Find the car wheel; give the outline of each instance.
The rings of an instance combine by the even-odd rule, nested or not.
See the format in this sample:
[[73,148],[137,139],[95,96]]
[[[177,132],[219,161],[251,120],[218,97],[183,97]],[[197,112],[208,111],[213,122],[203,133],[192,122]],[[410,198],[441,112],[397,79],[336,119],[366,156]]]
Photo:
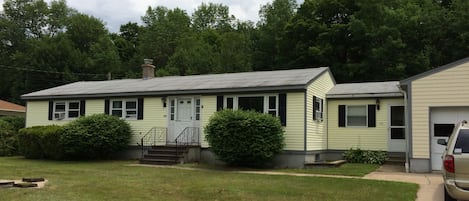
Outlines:
[[456,201],[456,199],[452,198],[447,191],[445,187],[444,190],[444,201]]

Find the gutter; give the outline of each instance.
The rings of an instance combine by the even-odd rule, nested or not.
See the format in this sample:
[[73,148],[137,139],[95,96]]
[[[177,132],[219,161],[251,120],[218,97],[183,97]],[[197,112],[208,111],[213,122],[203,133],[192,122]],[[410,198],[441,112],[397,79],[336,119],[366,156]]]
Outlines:
[[407,100],[408,99],[407,94],[407,92],[398,84],[397,86],[402,94],[404,95],[404,108],[405,118],[404,116],[405,122],[405,148],[405,167],[406,173],[409,173],[409,133],[409,120]]

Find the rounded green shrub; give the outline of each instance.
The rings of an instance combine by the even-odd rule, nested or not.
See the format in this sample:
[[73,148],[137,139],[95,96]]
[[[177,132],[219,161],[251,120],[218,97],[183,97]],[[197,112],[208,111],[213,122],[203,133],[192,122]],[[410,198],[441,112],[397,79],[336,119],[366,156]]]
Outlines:
[[239,110],[235,111],[231,110],[223,110],[214,114],[205,128],[206,138],[210,145],[211,151],[221,160],[231,165],[250,166],[261,166],[273,158],[276,154],[281,152],[284,146],[284,139],[283,134],[284,132],[279,119],[268,114],[263,114],[252,111],[247,111]]
[[0,117],[0,156],[8,156],[15,155],[19,154],[18,141],[18,133],[19,129],[24,128],[25,122],[25,118],[23,117],[11,116],[7,116],[3,117]]
[[15,134],[13,126],[9,123],[5,121],[1,120],[0,121],[0,156],[9,156],[15,154],[17,147],[17,138]]
[[45,126],[37,126],[26,128],[20,129],[18,137],[19,143],[19,147],[20,151],[26,158],[37,159],[43,158],[50,159],[61,159],[63,151],[60,143],[59,142],[61,136],[63,132],[63,127],[56,125],[49,125]]
[[96,115],[85,116],[69,123],[64,126],[64,132],[60,140],[63,147],[65,159],[105,159],[110,157],[117,152],[126,149],[131,137],[131,128],[129,124],[123,120],[117,117],[103,114],[94,114]]

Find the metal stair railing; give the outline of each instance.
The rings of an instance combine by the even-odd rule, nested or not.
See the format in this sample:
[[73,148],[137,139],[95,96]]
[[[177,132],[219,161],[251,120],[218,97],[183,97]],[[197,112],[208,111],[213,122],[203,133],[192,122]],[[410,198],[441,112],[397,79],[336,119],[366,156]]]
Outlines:
[[165,127],[152,127],[145,135],[144,134],[140,140],[140,143],[136,143],[141,146],[141,159],[143,159],[144,158],[145,146],[148,147],[154,146],[158,144],[159,143],[165,143],[167,136],[167,128]]
[[200,129],[197,127],[187,127],[176,137],[175,141],[176,145],[176,152],[178,156],[179,156],[182,147],[185,147],[191,145],[196,146],[200,145]]

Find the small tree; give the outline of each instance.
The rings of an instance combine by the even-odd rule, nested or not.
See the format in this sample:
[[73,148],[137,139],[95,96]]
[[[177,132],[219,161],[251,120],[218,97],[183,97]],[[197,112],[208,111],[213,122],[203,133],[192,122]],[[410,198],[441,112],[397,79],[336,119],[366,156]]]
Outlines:
[[65,158],[72,159],[104,159],[109,157],[119,151],[126,149],[131,138],[131,127],[127,122],[117,117],[103,114],[96,114],[93,115],[82,117],[65,125],[64,127],[64,131],[61,137],[60,142],[63,146]]
[[214,114],[205,128],[206,138],[210,145],[212,151],[217,155],[219,159],[231,165],[254,166],[258,166],[265,165],[265,163],[273,158],[276,154],[281,152],[284,146],[283,129],[279,119],[268,114],[263,114],[252,111],[245,111],[239,110],[235,111],[229,110],[223,110]]

